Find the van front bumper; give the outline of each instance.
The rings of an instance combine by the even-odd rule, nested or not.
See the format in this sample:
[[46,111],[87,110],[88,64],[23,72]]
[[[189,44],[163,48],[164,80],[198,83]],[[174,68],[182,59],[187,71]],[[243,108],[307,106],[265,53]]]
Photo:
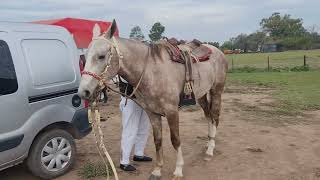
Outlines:
[[91,132],[92,128],[91,124],[89,123],[88,116],[88,111],[85,107],[84,109],[77,110],[74,115],[73,119],[71,123],[74,128],[75,132],[75,138],[79,139],[82,138],[87,135]]

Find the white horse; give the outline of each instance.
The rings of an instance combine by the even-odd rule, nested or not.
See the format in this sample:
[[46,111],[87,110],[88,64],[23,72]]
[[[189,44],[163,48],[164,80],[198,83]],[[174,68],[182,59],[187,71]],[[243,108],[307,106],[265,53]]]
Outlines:
[[[181,64],[171,61],[168,53],[167,48],[164,44],[152,44],[148,45],[138,41],[121,38],[117,38],[113,36],[116,29],[116,24],[113,20],[112,27],[101,35],[99,25],[95,26],[93,32],[93,39],[89,47],[87,54],[87,63],[84,70],[84,74],[81,81],[79,89],[79,94],[83,99],[92,100],[96,97],[99,83],[102,79],[106,80],[110,80],[118,74],[122,77],[137,89],[135,94],[139,103],[146,111],[150,119],[153,129],[154,141],[156,148],[156,161],[154,169],[149,179],[160,179],[163,162],[162,133],[162,127],[161,116],[166,116],[170,129],[171,141],[177,153],[176,167],[173,179],[182,179],[183,175],[182,170],[184,163],[179,132],[179,115],[178,111],[179,95],[183,90],[185,82],[185,66]],[[222,52],[213,46],[205,45],[212,50],[209,60],[204,62],[200,62],[195,65],[197,72],[194,78],[194,92],[197,99],[203,110],[208,123],[208,148],[206,152],[207,156],[212,157],[215,144],[216,127],[218,127],[221,104],[221,95],[223,91],[228,67],[226,58]]]

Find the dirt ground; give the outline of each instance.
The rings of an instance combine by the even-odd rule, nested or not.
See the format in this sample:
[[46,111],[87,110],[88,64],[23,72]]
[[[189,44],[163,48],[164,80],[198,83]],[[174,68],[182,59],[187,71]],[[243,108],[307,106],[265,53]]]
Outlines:
[[[185,162],[184,171],[184,180],[313,180],[320,179],[320,111],[308,112],[301,116],[287,116],[269,112],[274,102],[270,96],[271,89],[229,87],[223,97],[223,109],[216,139],[216,147],[213,159],[208,162],[203,160],[207,136],[207,123],[203,117],[202,110],[198,107],[187,108],[182,110],[180,114],[182,147]],[[103,124],[106,145],[115,163],[119,166],[119,157],[121,125],[120,116],[118,108],[119,96],[111,95],[108,105],[103,107],[103,116],[108,119]],[[99,156],[94,143],[93,135],[91,134],[85,138],[77,142],[78,153],[77,162],[72,171],[56,180],[67,180],[82,179],[78,174],[78,170],[88,161],[99,162]],[[164,166],[162,172],[162,179],[167,180],[171,178],[175,167],[175,152],[170,141],[168,125],[164,118],[163,125]],[[133,163],[139,170],[134,173],[126,173],[118,169],[120,179],[141,180],[148,179],[154,163]],[[29,180],[37,178],[31,176],[22,165],[0,172],[0,179]],[[151,131],[145,154],[155,157],[155,150]],[[95,178],[99,180],[104,178]]]

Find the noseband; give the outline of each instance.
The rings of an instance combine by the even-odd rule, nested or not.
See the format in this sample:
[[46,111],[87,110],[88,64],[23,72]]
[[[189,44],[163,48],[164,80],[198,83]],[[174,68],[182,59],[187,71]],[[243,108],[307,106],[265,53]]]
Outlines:
[[81,75],[88,75],[99,81],[103,80],[102,79],[101,76],[98,75],[94,73],[87,71],[83,71],[82,70]]

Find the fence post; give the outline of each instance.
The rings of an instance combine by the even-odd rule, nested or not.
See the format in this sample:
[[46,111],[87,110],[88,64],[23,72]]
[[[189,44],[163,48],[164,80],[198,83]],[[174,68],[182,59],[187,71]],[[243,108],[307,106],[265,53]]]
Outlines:
[[232,56],[232,73],[234,69],[234,58]]
[[268,73],[270,70],[270,57],[268,55],[267,59],[268,67]]
[[304,55],[304,67],[308,66],[307,65],[306,60],[306,55]]

